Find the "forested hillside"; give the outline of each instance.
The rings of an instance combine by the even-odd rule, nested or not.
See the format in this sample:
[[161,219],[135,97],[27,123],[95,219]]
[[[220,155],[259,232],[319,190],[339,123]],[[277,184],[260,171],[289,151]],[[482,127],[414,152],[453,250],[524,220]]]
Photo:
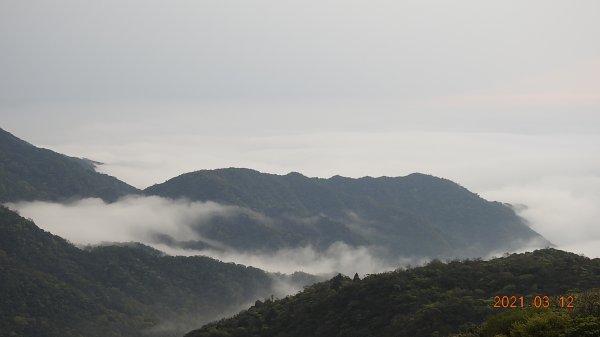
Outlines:
[[219,261],[204,257],[180,257],[166,256],[151,248],[137,244],[98,247],[81,250],[62,239],[40,229],[32,222],[1,206],[0,209],[0,336],[48,337],[53,336],[179,336],[198,324],[198,320],[207,322],[237,311],[258,299],[270,297],[280,281],[295,283],[300,287],[317,279],[306,275],[288,276],[268,274],[258,269]]
[[490,317],[484,323],[472,327],[461,333],[451,336],[455,337],[554,337],[600,337],[600,288],[590,290],[578,293],[574,304],[574,308],[565,310],[560,308],[527,308],[523,310],[506,310]]
[[71,198],[90,197],[96,197],[111,201],[123,195],[137,192],[137,189],[109,175],[98,173],[94,170],[94,163],[88,160],[70,157],[45,149],[36,147],[16,137],[4,130],[0,129],[0,202],[13,202],[25,200],[62,200]]
[[255,213],[245,212],[236,217],[215,218],[211,223],[197,227],[202,236],[242,250],[260,250],[309,245],[323,250],[337,240],[352,245],[376,246],[384,249],[392,256],[404,255],[439,256],[482,256],[494,251],[520,247],[533,241],[542,246],[551,245],[530,228],[509,206],[496,202],[489,202],[451,181],[423,174],[412,174],[405,177],[367,177],[355,179],[336,176],[329,179],[309,178],[297,173],[282,175],[267,174],[248,169],[231,168],[187,173],[146,189],[144,194],[204,201],[212,201],[251,210]]
[[[266,174],[249,169],[231,169],[203,170],[184,174],[145,189],[142,193],[175,199],[184,198],[196,201],[210,201],[237,207],[237,211],[212,217],[210,221],[192,226],[205,241],[179,243],[161,232],[156,235],[157,242],[181,248],[227,246],[239,251],[260,252],[299,247],[311,247],[318,251],[326,250],[334,243],[341,242],[354,247],[361,246],[374,248],[377,256],[394,262],[400,256],[457,257],[485,256],[492,252],[516,249],[533,244],[542,247],[552,245],[530,228],[508,205],[487,201],[452,181],[423,174],[413,174],[403,177],[366,177],[355,179],[336,176],[328,179],[310,178],[298,173],[283,175]],[[67,156],[45,149],[38,148],[0,129],[0,202],[28,200],[46,200],[61,201],[87,197],[97,197],[111,202],[126,194],[142,192],[113,177],[95,172],[93,162]]]
[[[581,292],[600,286],[600,259],[590,259],[554,249],[543,249],[530,253],[516,254],[488,261],[470,260],[445,263],[435,260],[426,266],[368,276],[361,280],[356,277],[352,279],[339,275],[329,281],[313,285],[297,295],[275,301],[257,302],[254,306],[232,318],[209,324],[196,331],[191,332],[187,337],[245,336],[284,336],[291,337],[312,336],[316,337],[391,336],[430,337],[471,331],[472,336],[493,337],[497,334],[488,334],[495,320],[487,321],[488,330],[476,328],[477,324],[494,315],[512,310],[522,317],[521,309],[492,309],[495,296],[524,296],[524,302],[528,307],[533,302],[534,296],[549,296],[556,311],[558,296],[575,295],[573,312],[580,314],[575,318],[574,325],[580,324],[580,318],[591,323],[590,329],[595,329],[600,319],[600,303],[596,292],[595,299],[584,301]],[[553,314],[529,320],[527,324],[533,324],[539,320],[553,320]],[[563,336],[556,334],[513,334],[509,336]],[[599,336],[593,334],[569,335],[570,336]],[[503,328],[512,328],[510,323]],[[493,330],[500,333],[506,330]]]

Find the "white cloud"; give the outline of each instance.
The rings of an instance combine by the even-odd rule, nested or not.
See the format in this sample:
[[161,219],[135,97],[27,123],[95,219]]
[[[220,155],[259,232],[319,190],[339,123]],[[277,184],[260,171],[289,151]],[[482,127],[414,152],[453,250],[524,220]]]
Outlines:
[[542,234],[559,248],[593,257],[600,257],[600,195],[600,176],[585,174],[573,176],[554,176],[541,173],[539,178],[518,184],[511,184],[482,194],[487,197],[513,203],[527,205],[519,209],[519,214],[529,220],[532,228]]
[[[558,132],[561,124],[587,124],[596,127],[600,125],[600,115],[581,115],[570,120],[564,115],[527,115],[524,122],[533,125],[535,120],[552,125],[551,132],[531,133],[448,131],[439,130],[419,131],[426,121],[417,123],[414,130],[408,127],[395,131],[324,131],[317,128],[305,133],[287,129],[269,131],[243,130],[238,109],[231,108],[232,130],[228,129],[224,120],[202,128],[207,130],[214,126],[214,132],[198,133],[184,127],[180,133],[175,132],[175,125],[163,119],[137,127],[144,129],[129,134],[126,127],[116,128],[110,123],[77,128],[81,142],[67,142],[52,148],[69,154],[87,157],[106,162],[99,169],[140,187],[163,181],[187,171],[224,167],[250,167],[264,172],[284,174],[295,170],[310,176],[328,177],[337,174],[353,177],[369,176],[400,176],[415,172],[427,173],[451,179],[488,199],[528,205],[521,215],[530,221],[534,229],[557,245],[592,256],[600,256],[591,242],[599,238],[597,221],[600,217],[600,157],[596,154],[600,143],[600,134],[592,129],[587,132]],[[190,114],[185,114],[185,125],[201,124],[201,118],[193,115],[189,106]],[[505,123],[518,125],[520,120],[518,115],[507,115]],[[444,120],[445,128],[458,127],[459,121]],[[262,118],[275,111],[266,109]],[[170,126],[163,130],[159,127],[163,123]],[[469,118],[464,123],[474,123]],[[468,115],[474,119],[478,115]]]
[[[162,182],[181,173],[203,169],[230,167],[248,167],[264,172],[285,174],[294,170],[309,176],[328,177],[338,174],[351,177],[372,176],[399,176],[417,172],[429,173],[451,179],[477,192],[517,183],[522,183],[538,178],[541,173],[545,175],[584,175],[597,172],[600,167],[600,158],[595,154],[600,143],[600,134],[559,134],[553,133],[532,135],[495,132],[460,132],[411,130],[378,132],[323,132],[317,131],[298,134],[293,133],[285,134],[242,135],[229,134],[215,135],[183,133],[152,137],[142,137],[137,141],[127,141],[114,144],[104,142],[100,137],[95,137],[100,145],[84,144],[64,144],[55,148],[69,154],[87,157],[107,163],[98,169],[140,187]],[[117,134],[110,138],[118,139],[123,137]]]
[[[398,258],[394,260],[385,260],[378,255],[376,248],[366,247],[352,247],[340,242],[334,243],[327,250],[320,252],[309,246],[283,249],[273,252],[240,252],[216,242],[199,237],[192,227],[207,221],[214,216],[249,211],[238,207],[226,206],[211,202],[191,202],[184,200],[173,200],[152,196],[129,196],[108,204],[99,199],[84,199],[65,204],[39,201],[8,204],[10,208],[15,209],[23,216],[32,218],[37,225],[76,244],[97,244],[105,242],[141,242],[173,255],[205,255],[227,262],[233,262],[256,267],[270,272],[291,273],[299,271],[315,274],[329,274],[337,271],[351,276],[357,272],[361,275],[395,269],[402,266],[421,263],[424,258]],[[222,250],[193,250],[176,248],[155,242],[154,233],[165,233],[180,241],[203,239]]]
[[[280,2],[270,0],[236,1],[226,4],[216,0],[174,2],[127,0],[90,3],[68,0],[22,2],[5,0],[0,11],[0,41],[4,47],[0,58],[3,76],[0,80],[0,100],[8,102],[70,100],[93,100],[166,98],[313,97],[407,97],[436,95],[442,93],[483,93],[518,88],[530,89],[532,81],[536,87],[561,87],[572,82],[568,76],[553,75],[557,69],[566,69],[567,74],[584,62],[597,59],[598,4],[594,2],[567,3],[542,1],[462,2],[378,1],[365,2],[345,0]],[[593,80],[593,75],[583,72],[578,77]]]
[[78,244],[97,244],[103,242],[122,242],[137,241],[147,243],[153,241],[153,234],[158,233],[168,234],[177,240],[186,240],[201,239],[191,226],[207,221],[213,216],[228,214],[240,211],[237,207],[225,206],[210,202],[191,202],[184,200],[173,200],[152,196],[127,196],[113,203],[106,203],[100,199],[94,198],[82,199],[65,204],[39,201],[29,202],[9,203],[8,207],[15,209],[23,216],[31,218],[42,228]]
[[173,255],[183,255],[187,256],[198,254],[209,256],[227,262],[234,262],[246,265],[250,265],[271,272],[292,273],[300,271],[316,275],[329,274],[338,272],[351,276],[357,273],[362,276],[368,274],[392,270],[409,265],[418,265],[424,263],[428,259],[423,257],[399,257],[393,260],[383,258],[377,254],[377,248],[371,247],[353,247],[341,242],[336,242],[322,252],[316,250],[309,246],[305,247],[281,249],[275,252],[263,253],[258,252],[242,253],[231,251],[218,251],[206,250],[200,251],[176,249],[162,245],[155,245],[160,249]]

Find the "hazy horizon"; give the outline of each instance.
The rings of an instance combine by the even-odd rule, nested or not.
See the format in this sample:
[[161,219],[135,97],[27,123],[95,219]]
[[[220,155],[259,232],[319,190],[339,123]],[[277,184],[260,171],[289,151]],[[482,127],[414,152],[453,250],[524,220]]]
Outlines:
[[70,0],[24,2],[11,0],[0,3],[0,127],[31,143],[66,154],[105,162],[97,169],[141,188],[189,171],[227,167],[244,167],[281,175],[295,170],[309,176],[400,176],[420,172],[450,179],[487,199],[529,206],[520,212],[538,232],[559,246],[600,256],[600,136],[600,3],[593,1],[548,2],[414,1],[297,1],[171,2],[126,0],[86,3]]

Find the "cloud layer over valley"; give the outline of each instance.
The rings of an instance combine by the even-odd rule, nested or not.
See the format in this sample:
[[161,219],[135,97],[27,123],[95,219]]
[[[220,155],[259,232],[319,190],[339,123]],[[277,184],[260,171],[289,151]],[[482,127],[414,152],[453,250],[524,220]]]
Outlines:
[[559,248],[593,257],[600,257],[600,197],[600,176],[587,174],[579,175],[562,175],[546,176],[542,175],[537,179],[532,179],[526,182],[510,184],[496,190],[491,190],[482,194],[486,197],[513,203],[517,213],[529,221],[532,228],[540,233]]
[[[192,202],[185,200],[174,200],[153,196],[127,196],[113,203],[108,203],[96,198],[83,199],[67,203],[43,202],[39,201],[14,203],[7,205],[16,210],[23,216],[31,218],[42,228],[79,245],[91,245],[116,242],[141,242],[172,255],[205,255],[227,262],[233,262],[256,267],[271,272],[292,273],[299,271],[314,274],[329,274],[333,272],[341,272],[351,276],[357,272],[362,275],[394,269],[409,264],[413,265],[422,263],[427,260],[423,258],[402,258],[392,261],[379,257],[375,249],[370,247],[352,247],[341,242],[334,243],[324,251],[319,251],[309,246],[286,248],[273,252],[239,252],[224,245],[199,236],[195,228],[209,221],[216,216],[224,216],[251,211],[238,207],[226,206],[211,202]],[[166,244],[157,239],[157,234],[165,234],[178,241],[184,242],[197,240],[209,243],[214,248],[204,249],[184,249],[180,247]]]
[[[234,6],[215,0],[171,3],[127,0],[86,3],[70,0],[24,2],[7,0],[0,5],[0,115],[3,128],[36,145],[70,155],[105,162],[97,169],[142,189],[188,171],[229,167],[245,167],[279,175],[294,171],[313,177],[403,176],[417,171],[449,179],[488,199],[513,203],[536,231],[561,248],[600,257],[600,61],[600,2],[502,1],[495,2],[349,1],[334,0],[323,2],[234,1]],[[179,240],[199,238],[190,226],[212,217],[241,211],[220,205],[135,197],[108,206],[97,200],[81,200],[69,204],[25,203],[14,206],[41,226],[78,244],[132,240],[151,242],[158,231]],[[309,246],[298,250],[296,264],[316,271],[332,268],[345,269],[344,256],[354,256],[361,265],[388,268],[373,257],[372,248],[356,249],[336,245],[319,257]],[[217,257],[259,263],[272,256],[227,256],[219,249],[210,252]],[[282,251],[280,255],[291,259],[292,252]],[[289,270],[285,263],[276,268]]]

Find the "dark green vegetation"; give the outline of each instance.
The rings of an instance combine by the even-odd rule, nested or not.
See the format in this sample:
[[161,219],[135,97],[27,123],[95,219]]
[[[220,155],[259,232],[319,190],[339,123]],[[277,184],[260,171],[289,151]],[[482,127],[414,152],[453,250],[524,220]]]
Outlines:
[[[62,239],[40,229],[32,222],[5,208],[0,206],[0,336],[87,336],[177,336],[199,325],[199,320],[206,322],[238,311],[258,298],[267,298],[272,294],[274,286],[285,277],[268,274],[258,269],[219,261],[204,257],[171,257],[145,246],[137,244],[98,247],[81,250]],[[313,283],[316,279],[298,274],[299,282]],[[294,281],[295,277],[287,276],[285,281]]]
[[472,328],[467,332],[457,334],[452,337],[578,337],[600,337],[600,289],[593,289],[576,295],[577,299],[574,310],[563,310],[555,308],[550,309],[538,309],[530,308],[523,310],[509,310],[489,318],[482,324]]
[[[428,337],[441,336],[468,330],[477,330],[473,326],[496,314],[511,315],[506,309],[502,312],[491,308],[494,296],[499,295],[533,296],[538,294],[551,296],[583,291],[600,286],[600,259],[591,259],[553,249],[543,249],[532,253],[516,254],[488,261],[474,260],[445,263],[434,261],[423,267],[368,276],[362,280],[349,278],[339,275],[329,281],[313,285],[297,295],[274,301],[257,302],[254,306],[232,318],[209,324],[185,336],[189,337],[244,336],[312,337],[393,336]],[[563,324],[577,328],[589,323],[589,332],[598,327],[599,312],[597,292],[585,295],[596,299],[575,302],[577,316],[563,318],[573,322]],[[537,324],[539,320],[548,320],[551,327],[554,320],[562,320],[560,313],[535,313],[535,318],[527,319],[524,331]],[[556,334],[543,335],[522,333],[509,336],[563,336]],[[489,327],[501,318],[493,318],[485,324]],[[476,336],[494,337],[494,334],[484,333]],[[529,315],[525,311],[519,310],[517,315]],[[582,334],[576,336],[598,336],[598,334]],[[515,331],[522,328],[515,326]]]
[[97,197],[110,201],[124,195],[137,192],[135,188],[113,177],[94,171],[95,163],[89,160],[70,157],[49,150],[36,147],[0,129],[0,202],[13,202],[25,200],[61,200],[70,198],[89,197]]
[[[268,274],[260,270],[201,257],[170,257],[141,244],[124,244],[80,249],[36,227],[34,223],[0,206],[0,336],[174,336],[255,303],[253,307],[228,320],[207,325],[189,336],[443,336],[464,331],[465,336],[488,336],[489,327],[503,326],[503,330],[493,330],[508,336],[530,336],[519,332],[546,322],[565,334],[586,333],[597,326],[596,315],[579,314],[567,315],[559,311],[521,311],[494,316],[488,299],[498,294],[560,294],[600,286],[600,262],[550,249],[490,261],[434,262],[424,267],[369,276],[362,280],[339,276],[306,289],[303,293],[280,300],[255,301],[269,297],[282,281],[298,286],[315,282],[315,278],[305,274],[290,276]],[[338,240],[354,246],[370,246],[384,257],[410,256],[471,257],[520,246],[532,240],[549,244],[527,226],[508,205],[485,200],[449,180],[418,174],[394,178],[385,177],[352,179],[337,176],[329,179],[309,178],[297,173],[280,176],[244,169],[222,169],[188,173],[142,191],[147,195],[216,202],[230,207],[195,228],[208,241],[179,241],[158,232],[155,240],[171,245],[195,249],[210,247],[213,240],[243,251],[267,251],[310,245],[322,251]],[[61,200],[95,196],[110,201],[138,190],[110,176],[97,173],[92,162],[37,148],[0,129],[0,202],[26,200]]]
[[233,216],[217,217],[208,224],[197,227],[202,236],[242,250],[260,250],[309,245],[323,250],[337,240],[352,245],[372,245],[385,248],[392,257],[401,254],[412,255],[460,257],[482,256],[496,250],[513,248],[535,239],[544,246],[550,245],[524,223],[509,206],[496,202],[489,202],[448,180],[422,174],[392,178],[388,177],[352,179],[336,176],[329,179],[309,178],[297,173],[291,173],[284,176],[260,173],[251,169],[231,169],[205,170],[185,174],[143,190],[144,194],[175,198],[186,198],[198,201],[212,201],[251,210]]
[[[392,178],[388,177],[352,179],[336,176],[329,179],[309,178],[297,173],[291,173],[283,176],[263,173],[247,169],[218,169],[187,173],[144,190],[143,194],[174,198],[186,198],[196,201],[211,201],[235,207],[232,212],[215,216],[207,223],[199,223],[195,228],[206,241],[180,242],[159,232],[155,238],[156,242],[178,247],[200,249],[210,247],[217,249],[211,242],[219,242],[240,251],[272,251],[283,248],[311,246],[323,251],[339,240],[351,246],[375,246],[378,255],[395,259],[400,255],[446,257],[468,257],[483,256],[495,251],[522,247],[534,240],[539,246],[551,245],[528,227],[509,206],[496,202],[489,202],[451,181],[421,174]],[[33,146],[0,129],[0,202],[28,200],[61,200],[85,197],[98,197],[112,202],[121,196],[139,191],[113,177],[95,172],[93,162],[67,156]]]

